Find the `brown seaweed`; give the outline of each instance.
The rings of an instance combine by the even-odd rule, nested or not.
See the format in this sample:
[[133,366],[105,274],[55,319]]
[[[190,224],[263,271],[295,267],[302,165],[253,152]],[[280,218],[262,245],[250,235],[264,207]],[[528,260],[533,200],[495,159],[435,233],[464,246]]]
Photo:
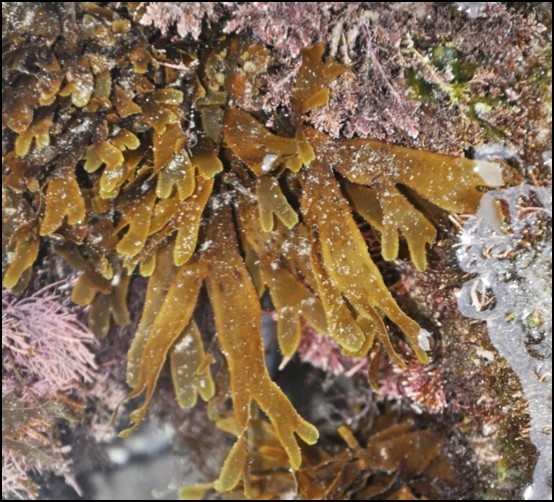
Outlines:
[[[386,319],[398,326],[420,361],[428,360],[419,325],[401,310],[388,290],[354,218],[357,212],[381,235],[383,257],[389,261],[398,257],[400,235],[407,241],[413,263],[421,270],[426,267],[426,247],[434,242],[436,231],[424,212],[413,205],[407,191],[446,210],[468,212],[475,210],[482,188],[491,182],[478,171],[484,167],[472,160],[419,151],[367,139],[335,140],[307,125],[306,113],[328,101],[330,83],[347,69],[324,58],[324,45],[305,49],[294,92],[294,115],[287,129],[272,130],[244,105],[248,92],[254,92],[256,72],[266,71],[267,49],[237,39],[220,41],[203,58],[195,77],[183,79],[177,70],[184,56],[178,51],[155,52],[147,43],[138,24],[94,3],[77,3],[75,21],[82,28],[79,41],[64,32],[55,44],[39,30],[6,41],[3,113],[6,136],[12,138],[3,157],[3,221],[3,285],[11,289],[25,282],[43,240],[55,242],[59,252],[80,274],[73,293],[74,302],[89,306],[89,325],[101,336],[108,334],[111,316],[118,325],[130,320],[124,300],[134,273],[149,277],[146,301],[128,360],[129,398],[145,395],[143,404],[131,414],[132,426],[123,433],[129,434],[143,421],[165,361],[169,358],[178,402],[183,407],[193,406],[198,395],[209,401],[214,394],[209,361],[193,318],[200,288],[206,283],[215,318],[218,342],[228,365],[237,441],[223,467],[217,489],[229,491],[247,476],[247,445],[257,405],[265,412],[293,470],[299,468],[302,456],[295,434],[309,444],[317,441],[317,430],[301,418],[266,370],[262,343],[260,297],[267,289],[277,312],[279,345],[284,356],[293,355],[299,342],[301,318],[336,340],[347,354],[362,356],[383,348],[398,365],[404,364],[386,325]],[[61,14],[52,21],[61,33]],[[375,449],[378,461],[386,465],[386,458]],[[367,454],[359,462],[378,462]],[[45,7],[33,3],[37,16]],[[196,124],[192,135],[185,123]],[[18,218],[9,216],[25,208]]]
[[[253,499],[279,499],[285,494],[293,494],[302,500],[423,500],[440,498],[440,491],[435,488],[439,479],[442,490],[456,490],[458,483],[455,479],[453,461],[445,447],[446,439],[444,433],[428,428],[418,428],[409,417],[392,417],[390,412],[385,412],[369,429],[354,432],[346,425],[340,426],[337,431],[341,441],[338,446],[327,437],[327,450],[318,445],[304,447],[302,451],[302,466],[297,470],[291,471],[288,458],[271,425],[257,417],[250,420],[250,434],[236,444],[245,443],[240,463],[248,466],[242,485],[227,496],[241,498],[241,490]],[[219,487],[217,482],[183,487],[179,493],[181,500],[200,500],[209,491]]]

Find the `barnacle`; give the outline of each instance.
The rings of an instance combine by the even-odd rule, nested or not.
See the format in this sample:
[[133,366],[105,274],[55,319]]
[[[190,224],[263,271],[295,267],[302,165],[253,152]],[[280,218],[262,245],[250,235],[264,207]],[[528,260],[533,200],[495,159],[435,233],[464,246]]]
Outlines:
[[[193,405],[198,395],[207,401],[214,395],[209,356],[193,319],[199,292],[205,283],[214,312],[218,341],[228,366],[237,441],[223,467],[217,488],[230,491],[245,476],[248,436],[256,405],[266,413],[293,469],[300,467],[301,453],[295,434],[309,445],[317,440],[317,429],[302,419],[269,375],[265,365],[262,342],[260,297],[267,291],[279,315],[278,334],[282,354],[293,355],[299,342],[301,318],[336,340],[348,355],[360,356],[383,348],[399,366],[404,359],[396,352],[385,319],[399,327],[420,361],[428,359],[419,341],[421,328],[398,307],[370,256],[353,214],[364,218],[381,234],[383,258],[393,261],[398,255],[400,234],[406,241],[416,267],[426,268],[425,246],[434,242],[435,230],[423,210],[429,202],[450,211],[474,211],[482,188],[491,182],[479,170],[495,171],[472,160],[413,150],[366,139],[334,140],[307,125],[307,113],[329,100],[328,84],[347,69],[324,58],[324,45],[304,49],[293,98],[294,115],[288,125],[269,129],[264,116],[247,109],[245,96],[256,89],[255,74],[264,70],[269,51],[243,39],[218,40],[209,51],[200,53],[198,71],[182,74],[176,69],[196,61],[196,57],[169,43],[164,52],[151,49],[137,24],[96,3],[32,4],[38,23],[52,23],[50,31],[27,26],[5,39],[3,121],[8,144],[3,159],[3,211],[10,224],[3,226],[3,266],[5,287],[21,286],[38,254],[40,239],[49,241],[80,275],[73,292],[75,302],[89,306],[89,325],[102,336],[109,331],[110,315],[118,325],[129,321],[125,298],[134,273],[149,277],[145,304],[128,361],[129,398],[145,395],[143,404],[131,414],[132,425],[126,435],[143,421],[164,363],[169,358],[178,401],[184,407]],[[80,35],[77,39],[63,26],[65,22],[77,23]]]

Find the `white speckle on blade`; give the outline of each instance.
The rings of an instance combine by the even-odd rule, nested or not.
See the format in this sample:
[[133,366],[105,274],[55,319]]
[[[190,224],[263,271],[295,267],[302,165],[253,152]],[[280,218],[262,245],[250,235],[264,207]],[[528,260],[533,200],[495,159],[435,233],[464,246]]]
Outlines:
[[261,168],[263,172],[269,172],[272,168],[274,163],[278,156],[274,154],[266,154],[263,159],[263,162]]
[[483,160],[475,160],[474,172],[478,174],[488,186],[500,186],[504,183],[503,179],[502,172],[500,165],[496,163]]
[[432,337],[431,333],[424,329],[421,329],[418,335],[418,341],[419,347],[425,351],[429,351],[431,347],[430,345],[430,341]]

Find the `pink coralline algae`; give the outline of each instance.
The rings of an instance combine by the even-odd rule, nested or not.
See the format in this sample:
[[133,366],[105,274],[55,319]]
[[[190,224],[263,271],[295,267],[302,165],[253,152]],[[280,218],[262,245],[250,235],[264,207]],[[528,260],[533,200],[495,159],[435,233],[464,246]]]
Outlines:
[[398,398],[405,398],[412,410],[418,413],[427,413],[436,414],[441,413],[447,408],[447,401],[444,389],[444,378],[440,369],[435,365],[423,365],[417,362],[410,362],[406,368],[399,368],[395,367],[391,368],[391,374],[386,376],[383,380],[382,384],[378,391],[381,398],[388,400]]
[[[91,383],[95,377],[95,366],[94,357],[91,347],[96,343],[93,335],[79,321],[76,314],[70,310],[56,291],[54,284],[27,297],[17,298],[2,290],[2,332],[3,370],[24,379],[26,384],[23,390],[25,399],[35,396],[48,399],[62,389],[69,390],[78,388],[81,383]],[[15,381],[3,381],[3,395],[22,388],[19,381],[14,388]]]
[[400,49],[402,32],[399,25],[392,36],[384,31],[394,20],[394,13],[386,11],[378,14],[362,2],[320,2],[316,3],[298,2],[219,2],[211,3],[189,2],[170,3],[164,2],[146,2],[144,13],[139,9],[140,23],[156,27],[164,34],[170,33],[173,25],[179,38],[198,40],[203,22],[230,35],[249,35],[273,50],[273,60],[265,73],[259,76],[266,91],[252,105],[252,109],[261,109],[270,115],[277,109],[284,114],[291,113],[291,97],[300,62],[301,49],[325,41],[329,41],[329,54],[349,67],[350,72],[339,79],[332,87],[332,98],[328,105],[311,113],[310,119],[314,125],[335,137],[371,136],[384,139],[383,128],[388,135],[399,131],[411,138],[418,137],[418,119],[415,114],[421,104],[405,95],[403,77],[397,62],[402,59]]
[[[315,44],[321,41],[329,31],[333,14],[346,8],[343,2],[319,2],[315,3],[301,2],[222,2],[231,12],[231,18],[224,28],[224,33],[235,33],[239,34],[251,31],[260,41],[285,55],[299,57],[301,49]],[[347,10],[352,11],[353,7],[349,6]],[[354,8],[358,3],[354,1]]]
[[80,410],[87,388],[96,379],[96,366],[92,349],[96,343],[93,335],[79,321],[75,312],[70,309],[57,287],[61,284],[53,284],[26,297],[17,298],[2,290],[2,495],[6,498],[36,498],[40,490],[33,478],[42,477],[48,472],[64,477],[68,484],[79,490],[72,474],[70,455],[71,447],[64,444],[58,437],[60,419],[72,420]]
[[141,19],[141,23],[145,25],[153,25],[166,34],[172,25],[175,25],[178,34],[182,39],[190,35],[194,40],[198,40],[201,33],[203,21],[213,22],[218,20],[222,9],[217,7],[218,2],[146,2],[145,12]]
[[350,376],[367,368],[367,357],[355,358],[342,355],[340,346],[330,337],[322,335],[308,325],[305,325],[302,332],[302,337],[299,346],[297,350],[301,361],[306,362],[317,368],[336,376],[344,374]]

